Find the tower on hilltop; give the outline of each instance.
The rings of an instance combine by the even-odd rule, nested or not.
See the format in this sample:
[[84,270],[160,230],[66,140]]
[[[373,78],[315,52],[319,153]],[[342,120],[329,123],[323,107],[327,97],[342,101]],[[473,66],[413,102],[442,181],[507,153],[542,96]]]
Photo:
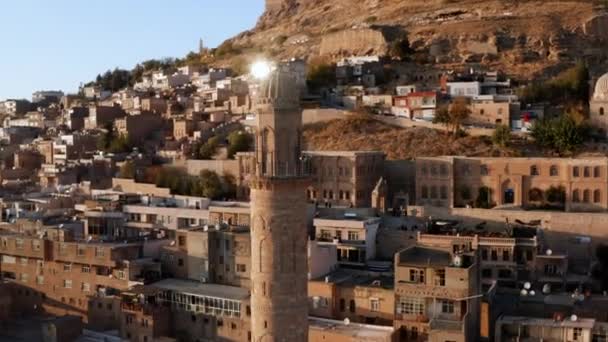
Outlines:
[[257,342],[275,341],[304,342],[308,341],[307,256],[306,200],[305,191],[308,181],[301,161],[300,144],[302,113],[299,102],[299,92],[294,75],[287,70],[279,67],[262,80],[256,99],[255,107],[257,119],[255,162],[256,169],[251,181],[251,217],[252,264],[251,275],[252,341]]

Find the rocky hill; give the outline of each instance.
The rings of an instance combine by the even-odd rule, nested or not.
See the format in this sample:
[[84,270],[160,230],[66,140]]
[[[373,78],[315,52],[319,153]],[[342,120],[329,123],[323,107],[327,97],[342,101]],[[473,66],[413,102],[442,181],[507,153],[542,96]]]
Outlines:
[[583,57],[600,70],[606,66],[608,37],[608,1],[600,0],[557,1],[505,0],[267,0],[267,9],[260,19],[256,27],[237,36],[227,42],[234,51],[268,54],[275,58],[310,57],[320,56],[334,60],[342,56],[356,54],[383,54],[389,52],[394,43],[406,37],[412,49],[412,59],[419,63],[441,67],[477,63],[497,68],[513,75],[526,79],[548,71],[558,69]]

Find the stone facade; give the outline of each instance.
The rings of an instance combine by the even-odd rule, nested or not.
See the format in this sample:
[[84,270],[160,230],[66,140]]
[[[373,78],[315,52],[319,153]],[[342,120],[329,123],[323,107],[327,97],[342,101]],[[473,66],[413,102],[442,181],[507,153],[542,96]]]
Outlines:
[[437,158],[418,158],[416,174],[416,204],[449,207],[475,206],[479,207],[514,206],[528,208],[541,208],[547,206],[561,208],[566,211],[604,211],[608,209],[608,158],[584,158],[574,159],[552,158],[477,158],[455,157],[439,157]]

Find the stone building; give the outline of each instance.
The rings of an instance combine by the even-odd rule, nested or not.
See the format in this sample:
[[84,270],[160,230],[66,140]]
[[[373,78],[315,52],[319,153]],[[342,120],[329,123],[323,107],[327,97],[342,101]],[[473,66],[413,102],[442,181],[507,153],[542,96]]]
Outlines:
[[436,158],[417,158],[416,163],[416,204],[444,207],[461,207],[470,206],[481,207],[510,206],[526,208],[550,208],[568,211],[605,211],[608,207],[608,158],[578,158],[574,159],[556,158],[479,158],[457,157],[438,157]]
[[601,129],[606,133],[608,132],[608,73],[606,73],[597,80],[592,98],[590,102],[590,121],[597,127]]
[[256,99],[256,136],[255,167],[251,182],[251,245],[252,255],[251,272],[252,342],[285,341],[303,342],[308,341],[307,254],[307,202],[305,191],[309,181],[302,168],[301,157],[301,137],[302,113],[299,103],[300,96],[295,77],[280,66],[261,82],[260,91]]
[[352,322],[389,326],[393,325],[395,309],[394,278],[364,271],[341,269],[330,273],[318,279],[313,279],[308,283],[309,297],[309,312],[311,316],[329,319],[336,319],[343,320],[347,318]]
[[314,219],[313,224],[315,228],[315,238],[320,245],[327,244],[331,244],[336,245],[337,251],[337,259],[340,264],[354,266],[364,266],[368,260],[376,258],[376,237],[381,219],[376,217],[343,216],[343,217],[322,216]]
[[136,282],[143,283],[148,279],[160,276],[160,265],[145,257],[143,242],[135,243],[108,243],[76,240],[69,232],[60,227],[42,227],[21,233],[16,233],[10,230],[0,232],[1,275],[3,279],[10,279],[36,293],[27,300],[36,311],[59,315],[71,314],[81,316],[85,320],[89,320],[90,299],[94,297],[102,301],[117,291],[126,291]]
[[400,340],[413,341],[429,341],[433,342],[454,341],[462,342],[477,341],[479,316],[479,287],[478,264],[475,255],[471,253],[454,253],[439,249],[418,245],[405,249],[395,255],[395,289],[396,315],[394,323],[395,328],[400,329]]
[[[305,192],[309,201],[321,206],[348,207],[370,207],[372,194],[377,183],[383,177],[386,156],[383,152],[377,151],[304,151],[302,154],[304,163],[302,167],[310,174],[311,181]],[[238,153],[237,157],[238,161],[237,192],[239,198],[246,198],[250,195],[247,188],[248,182],[248,175],[254,171],[254,161],[252,153]]]

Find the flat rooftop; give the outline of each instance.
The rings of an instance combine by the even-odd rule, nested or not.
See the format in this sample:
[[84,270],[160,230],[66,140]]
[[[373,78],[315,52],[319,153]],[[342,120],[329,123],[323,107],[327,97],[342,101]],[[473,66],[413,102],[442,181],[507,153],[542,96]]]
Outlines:
[[237,300],[244,300],[249,298],[250,294],[249,290],[243,288],[223,285],[215,284],[202,283],[194,281],[171,278],[172,279],[165,279],[150,285],[150,286],[165,290],[177,292],[189,295],[213,297],[217,298]]
[[341,286],[350,287],[358,286],[371,287],[377,287],[387,289],[394,289],[394,276],[389,276],[381,275],[363,271],[347,269],[339,269],[314,280],[316,281],[333,283]]
[[523,316],[501,316],[498,321],[504,324],[516,324],[528,326],[560,327],[578,327],[583,328],[592,329],[596,321],[595,319],[583,318],[576,318],[576,320],[572,320],[570,316],[562,320],[558,320],[541,318],[535,318]]
[[333,334],[347,336],[359,341],[363,341],[371,339],[388,339],[393,335],[394,331],[393,327],[371,325],[355,323],[351,323],[347,324],[343,321],[332,320],[314,317],[309,317],[308,320],[310,330],[316,330]]
[[399,252],[399,263],[404,265],[423,266],[443,266],[448,267],[452,265],[452,257],[451,253],[441,250],[418,246],[414,246]]

